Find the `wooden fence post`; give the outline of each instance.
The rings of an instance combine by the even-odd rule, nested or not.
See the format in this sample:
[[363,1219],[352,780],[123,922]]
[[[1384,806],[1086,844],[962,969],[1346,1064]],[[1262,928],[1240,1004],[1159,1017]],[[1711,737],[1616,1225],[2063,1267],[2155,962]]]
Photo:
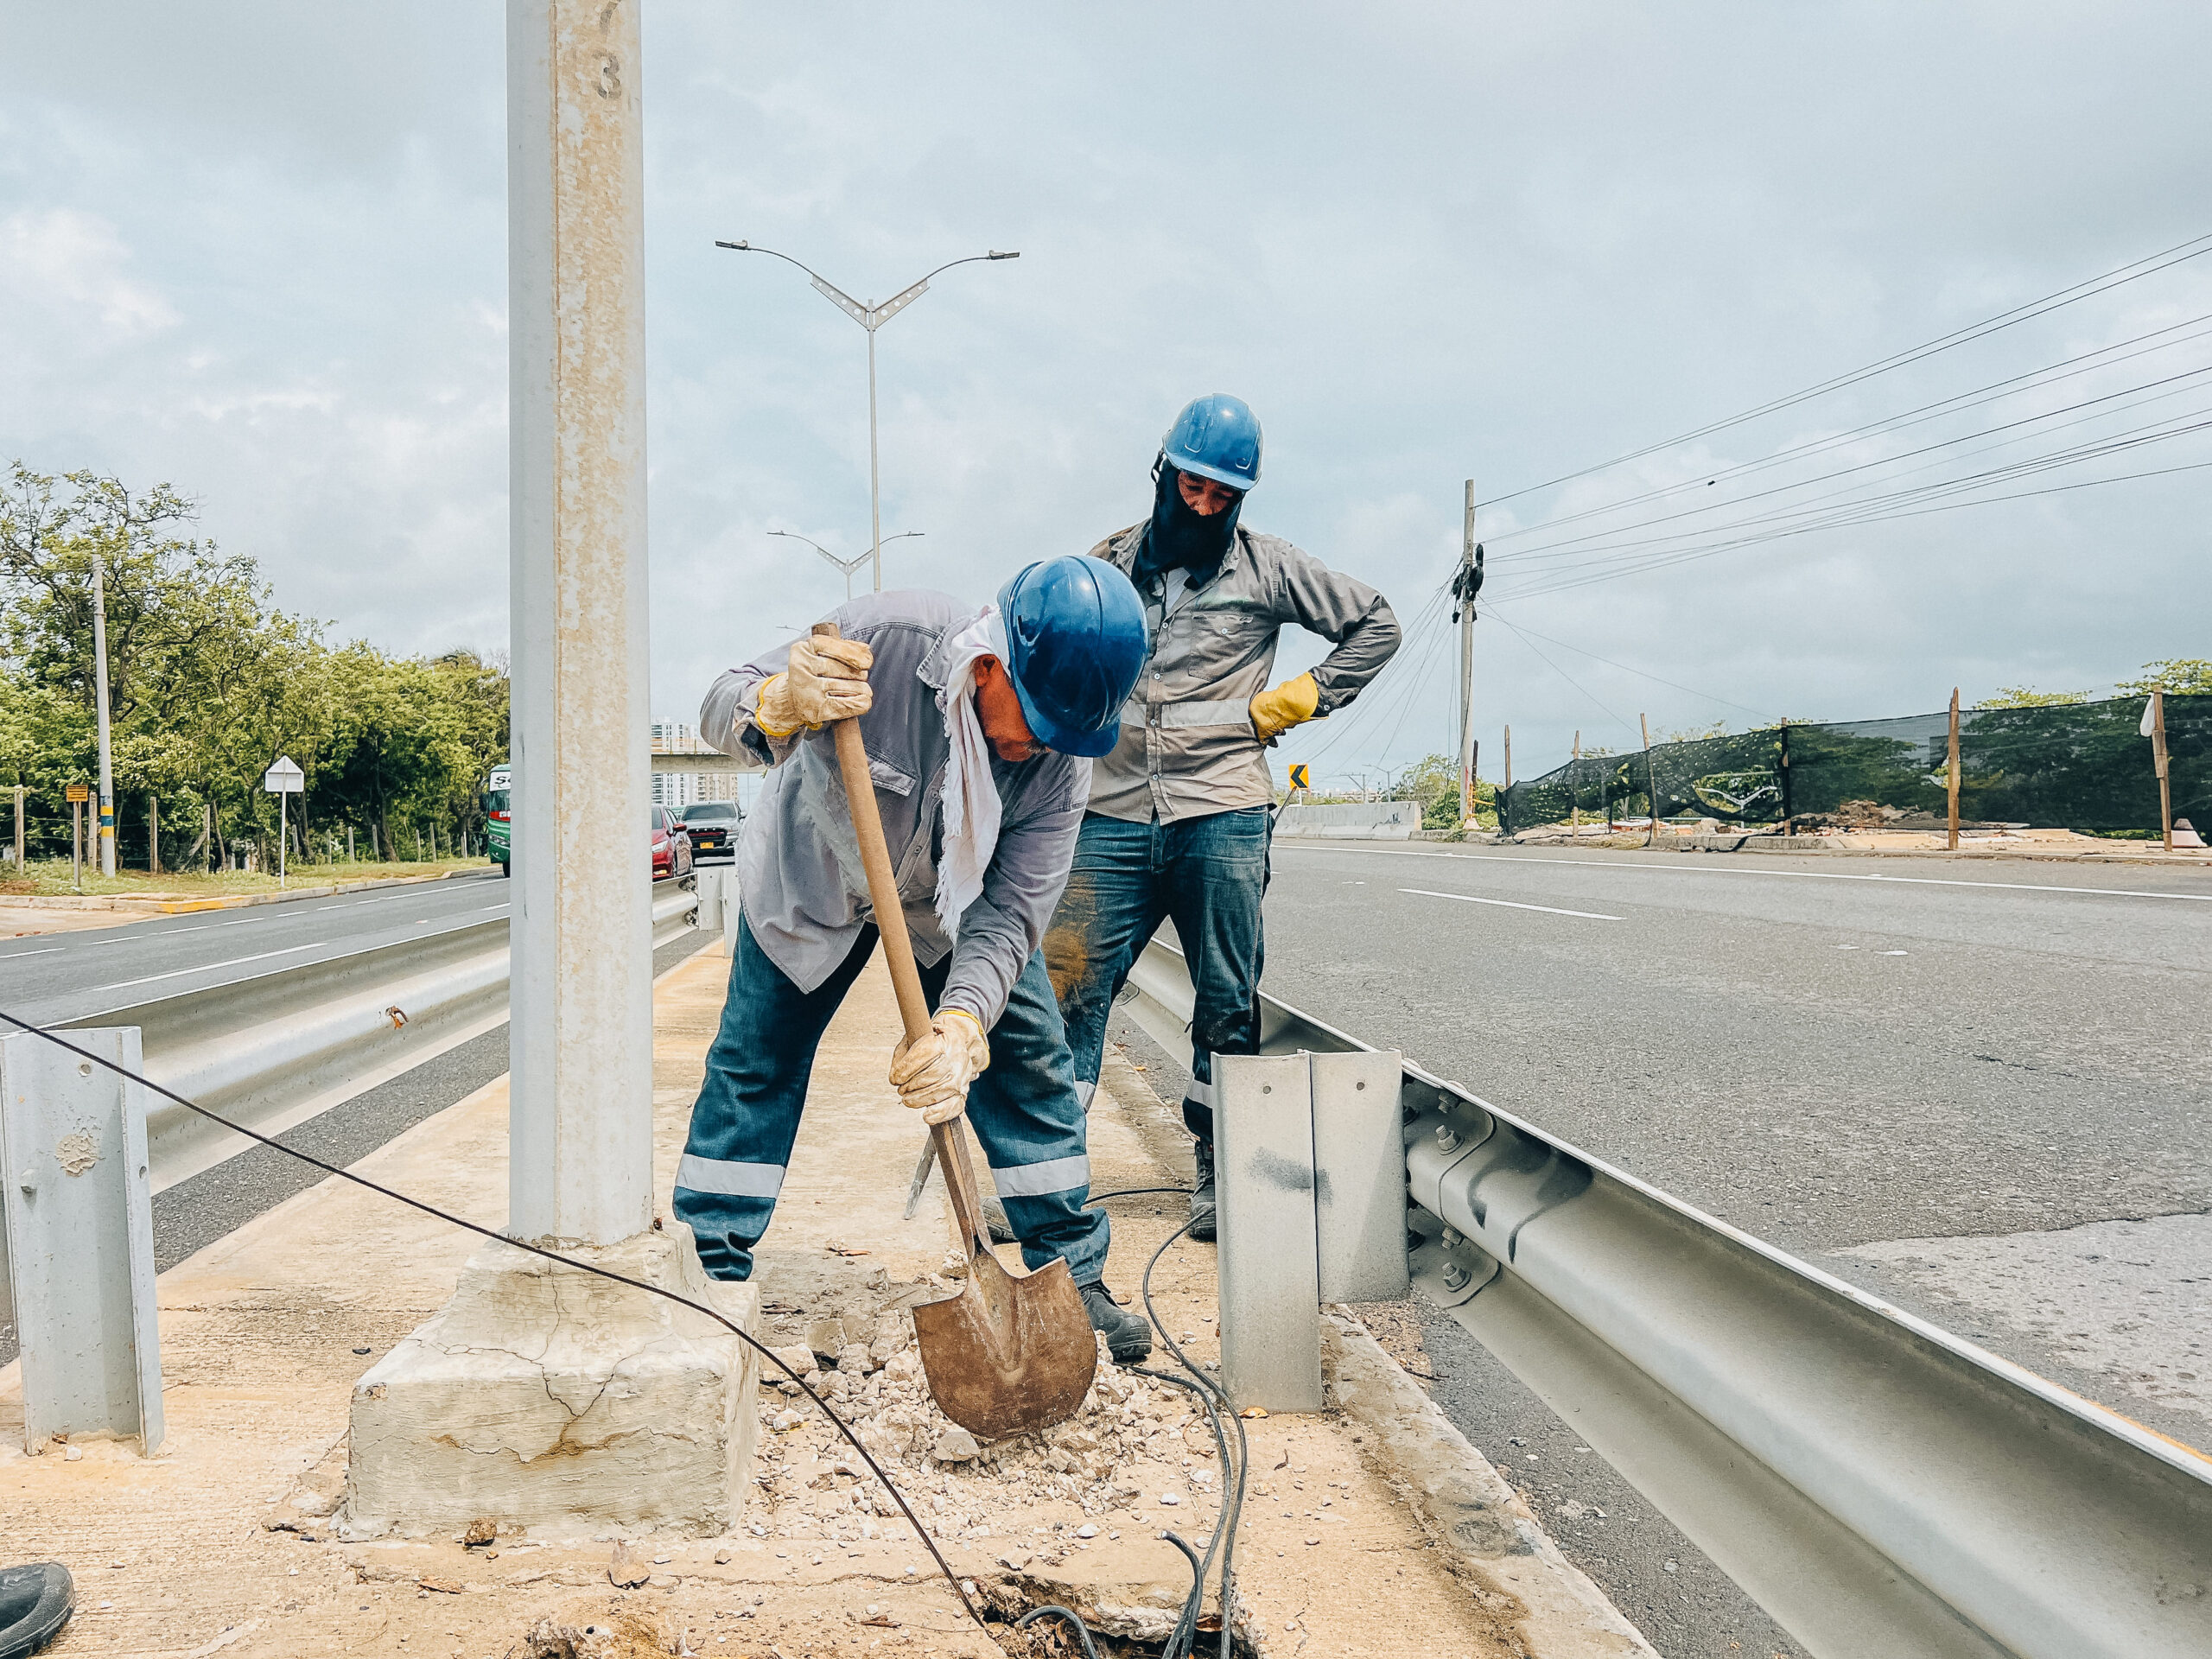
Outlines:
[[1956,851],[1959,847],[1961,771],[1960,738],[1960,691],[1955,686],[1949,703],[1948,720],[1948,850]]
[[2166,852],[2173,851],[2173,844],[2169,760],[2164,727],[2162,690],[2153,690],[2147,714],[2153,746],[2153,756],[2159,789],[2163,846]]
[[[1579,836],[1579,800],[1575,793],[1574,785],[1570,783],[1571,821],[1571,829],[1575,835]],[[1580,755],[1579,729],[1575,732],[1572,753],[1573,759],[1579,761]]]
[[1640,714],[1639,717],[1647,765],[1647,808],[1648,826],[1647,846],[1656,846],[1658,817],[1656,778],[1647,715]]

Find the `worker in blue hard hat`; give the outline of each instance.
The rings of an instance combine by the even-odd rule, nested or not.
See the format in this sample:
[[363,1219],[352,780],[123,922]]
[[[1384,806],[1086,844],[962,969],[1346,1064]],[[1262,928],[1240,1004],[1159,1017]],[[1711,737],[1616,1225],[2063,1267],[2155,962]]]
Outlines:
[[[1195,987],[1191,1071],[1182,1115],[1197,1143],[1191,1236],[1215,1236],[1212,1056],[1258,1052],[1256,1001],[1264,959],[1261,916],[1275,793],[1264,753],[1285,730],[1344,707],[1376,677],[1399,646],[1400,628],[1381,593],[1279,538],[1245,527],[1241,510],[1261,474],[1262,429],[1241,399],[1217,393],[1185,405],[1164,436],[1152,471],[1155,495],[1148,517],[1099,543],[1090,555],[1129,575],[1145,605],[1152,650],[1114,747],[1096,763],[1071,875],[1046,940],[1046,957],[1067,1021],[1078,1085],[1088,1097],[1100,1074],[1109,1014],[1135,957],[1165,918],[1173,918]],[[1329,639],[1335,647],[1317,668],[1270,686],[1280,630],[1294,622]]]
[[817,1045],[877,942],[867,883],[828,725],[857,717],[933,1023],[925,1037],[895,1051],[890,1080],[929,1124],[967,1113],[991,1169],[1006,1217],[1032,1270],[1063,1257],[1117,1362],[1131,1363],[1150,1353],[1149,1327],[1116,1305],[1102,1281],[1109,1232],[1103,1212],[1090,1210],[1086,1127],[1062,1019],[1039,946],[1071,861],[1096,757],[1109,750],[1147,647],[1143,607],[1128,578],[1096,561],[1069,556],[1027,566],[982,610],[937,592],[892,592],[853,600],[830,614],[842,638],[801,638],[720,676],[703,700],[700,730],[715,747],[771,767],[763,796],[746,819],[737,861],[741,898],[728,991],[677,1175],[673,1210],[691,1229],[710,1276],[747,1280],[795,1142]]

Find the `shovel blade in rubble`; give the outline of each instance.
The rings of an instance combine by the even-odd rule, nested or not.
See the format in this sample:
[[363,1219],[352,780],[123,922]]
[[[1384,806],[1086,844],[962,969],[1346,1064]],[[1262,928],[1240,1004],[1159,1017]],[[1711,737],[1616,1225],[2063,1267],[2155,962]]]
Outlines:
[[1096,1344],[1086,1310],[1064,1259],[1020,1278],[1011,1275],[989,1250],[977,1249],[969,1256],[966,1281],[959,1294],[912,1309],[919,1352],[932,1395],[947,1417],[986,1440],[1039,1431],[1072,1417],[1092,1384],[1096,1361]]

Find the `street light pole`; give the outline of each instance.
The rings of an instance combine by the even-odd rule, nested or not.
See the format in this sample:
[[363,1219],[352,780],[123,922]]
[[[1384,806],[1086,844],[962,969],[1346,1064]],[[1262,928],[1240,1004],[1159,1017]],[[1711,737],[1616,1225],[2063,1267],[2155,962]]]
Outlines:
[[92,608],[99,772],[98,810],[98,860],[100,874],[110,879],[116,874],[115,808],[114,800],[108,666],[105,620],[104,554],[95,546],[92,564]]
[[[851,576],[861,565],[868,563],[872,556],[880,560],[880,551],[884,539],[892,541],[924,536],[924,532],[912,531],[898,533],[889,538],[879,538],[871,554],[864,554],[850,560],[844,559],[810,538],[795,532],[772,530],[768,534],[801,540],[815,550],[820,556],[844,575],[846,582],[846,600],[851,600]],[[880,564],[877,586],[880,592]]]
[[986,254],[947,262],[880,304],[866,304],[852,298],[793,257],[742,240],[716,240],[715,246],[734,251],[762,252],[791,264],[809,276],[814,287],[861,325],[868,333],[873,590],[881,591],[880,488],[875,334],[878,328],[925,293],[934,276],[959,264],[1019,258],[1019,251],[988,251]]

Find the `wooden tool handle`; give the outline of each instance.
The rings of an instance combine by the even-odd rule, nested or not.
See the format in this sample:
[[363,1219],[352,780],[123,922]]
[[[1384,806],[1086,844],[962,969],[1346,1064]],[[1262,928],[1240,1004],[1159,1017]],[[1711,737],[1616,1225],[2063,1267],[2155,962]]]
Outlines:
[[[835,721],[834,734],[838,761],[879,931],[908,1042],[917,1042],[931,1031],[931,1022],[875,797],[872,777],[857,718]],[[988,1236],[982,1230],[973,1167],[957,1118],[931,1128],[964,1247],[969,1253],[988,1249]],[[836,624],[825,622],[814,625],[814,638],[841,639]]]

